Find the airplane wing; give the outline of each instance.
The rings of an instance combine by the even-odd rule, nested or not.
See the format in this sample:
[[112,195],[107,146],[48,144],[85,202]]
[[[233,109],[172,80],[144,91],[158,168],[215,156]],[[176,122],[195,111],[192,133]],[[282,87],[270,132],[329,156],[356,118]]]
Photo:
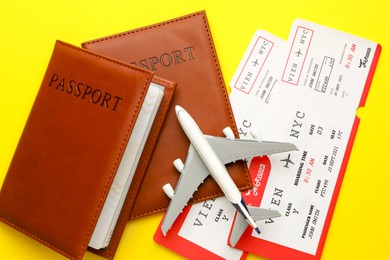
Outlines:
[[198,187],[210,173],[203,161],[191,143],[189,149],[187,156],[186,161],[175,190],[162,224],[162,231],[165,235],[171,227],[174,222],[183,209],[187,204],[189,200]]
[[238,160],[277,153],[290,151],[294,150],[298,150],[296,146],[292,143],[272,142],[252,140],[238,139],[231,139],[219,137],[205,135],[206,139],[212,147],[222,163],[227,164]]
[[[228,241],[229,245],[233,247],[235,246],[248,226],[248,222],[242,216],[242,215],[237,212],[235,218],[231,232]],[[251,215],[252,218],[256,221],[272,218],[280,217],[281,215],[278,211],[255,207],[248,206],[248,210]]]

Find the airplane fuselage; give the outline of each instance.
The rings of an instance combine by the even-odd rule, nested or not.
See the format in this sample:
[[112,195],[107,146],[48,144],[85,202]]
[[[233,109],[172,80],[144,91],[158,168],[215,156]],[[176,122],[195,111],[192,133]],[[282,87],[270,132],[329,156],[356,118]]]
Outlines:
[[255,229],[257,226],[251,217],[247,209],[245,204],[243,205],[242,196],[236,185],[230,176],[224,164],[220,160],[217,155],[192,117],[182,108],[177,106],[176,111],[178,119],[184,131],[206,166],[209,170],[210,174],[217,183],[228,200],[237,207],[239,207],[239,212],[244,215],[245,218]]

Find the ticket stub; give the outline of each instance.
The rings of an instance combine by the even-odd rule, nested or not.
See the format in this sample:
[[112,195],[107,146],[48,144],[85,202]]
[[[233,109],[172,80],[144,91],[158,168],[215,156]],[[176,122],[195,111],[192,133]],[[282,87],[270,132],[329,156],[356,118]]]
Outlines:
[[285,41],[263,30],[258,30],[252,39],[230,83],[232,90],[235,94],[235,98],[241,98],[255,106],[261,106],[266,109],[272,97],[272,93],[276,91],[280,76],[281,54],[285,49]]
[[293,24],[285,51],[281,81],[284,87],[323,101],[342,106],[352,109],[356,109],[359,105],[360,100],[365,100],[372,76],[381,50],[381,46],[376,43],[353,35],[304,20],[296,19]]

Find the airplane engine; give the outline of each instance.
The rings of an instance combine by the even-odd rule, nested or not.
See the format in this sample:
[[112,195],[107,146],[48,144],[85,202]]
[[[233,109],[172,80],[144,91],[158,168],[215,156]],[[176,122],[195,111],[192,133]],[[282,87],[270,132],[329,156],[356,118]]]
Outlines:
[[251,135],[255,140],[260,141],[261,141],[261,137],[255,129],[251,129],[250,132]]
[[167,183],[169,184],[165,184],[162,188],[163,188],[163,190],[167,196],[168,196],[171,200],[174,194],[174,191],[171,185],[172,184]]
[[229,127],[227,127],[223,129],[223,132],[227,138],[232,140],[235,139],[235,136],[231,128]]
[[179,158],[177,159],[173,162],[173,163],[176,169],[181,173],[183,171],[184,167],[184,165],[181,159]]

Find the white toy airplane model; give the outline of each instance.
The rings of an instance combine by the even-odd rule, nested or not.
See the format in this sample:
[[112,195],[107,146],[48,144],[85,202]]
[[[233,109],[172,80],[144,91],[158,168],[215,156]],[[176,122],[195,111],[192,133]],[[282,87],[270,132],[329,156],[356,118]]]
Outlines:
[[237,210],[241,214],[237,214],[229,240],[229,244],[234,246],[249,223],[259,234],[260,231],[255,221],[281,216],[278,211],[247,206],[242,197],[240,192],[228,173],[226,169],[225,164],[258,156],[289,151],[298,149],[294,144],[273,142],[263,142],[256,140],[249,140],[235,139],[232,130],[228,127],[223,130],[227,138],[204,135],[190,115],[180,106],[176,106],[176,113],[179,121],[184,131],[191,142],[188,153],[185,166],[179,158],[174,161],[175,168],[181,173],[175,192],[170,184],[163,185],[163,190],[171,200],[169,207],[162,224],[162,231],[165,236],[166,234],[193,194],[208,175],[212,176],[222,190],[224,194]]

